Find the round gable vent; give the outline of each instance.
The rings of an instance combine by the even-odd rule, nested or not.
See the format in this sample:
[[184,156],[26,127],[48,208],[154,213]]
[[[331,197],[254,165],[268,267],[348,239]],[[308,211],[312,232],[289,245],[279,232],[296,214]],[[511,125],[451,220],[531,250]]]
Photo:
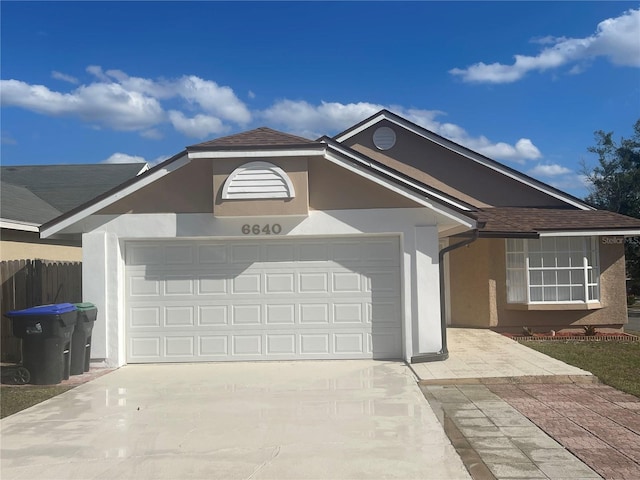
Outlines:
[[391,148],[395,145],[396,141],[396,136],[395,131],[388,127],[381,127],[376,129],[373,135],[373,140],[374,144],[378,149],[383,150],[387,150]]

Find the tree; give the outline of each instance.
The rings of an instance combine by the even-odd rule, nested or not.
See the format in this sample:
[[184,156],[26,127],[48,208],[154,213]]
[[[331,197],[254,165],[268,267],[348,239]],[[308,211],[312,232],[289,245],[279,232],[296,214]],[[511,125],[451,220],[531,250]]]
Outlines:
[[[613,132],[606,133],[601,130],[595,132],[596,145],[588,148],[588,151],[598,155],[599,165],[589,171],[585,167],[584,172],[591,184],[590,193],[585,200],[596,207],[640,219],[640,119],[635,123],[632,137],[627,139],[623,138],[617,144],[613,138]],[[626,239],[625,246],[627,273],[631,280],[631,287],[634,293],[640,294],[640,239],[636,237]]]

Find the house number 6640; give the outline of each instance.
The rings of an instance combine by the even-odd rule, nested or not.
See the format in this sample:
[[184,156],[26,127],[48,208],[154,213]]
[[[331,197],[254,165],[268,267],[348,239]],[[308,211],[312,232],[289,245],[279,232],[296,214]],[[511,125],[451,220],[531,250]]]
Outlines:
[[276,235],[281,233],[282,229],[281,225],[276,223],[271,225],[269,224],[262,225],[256,224],[251,225],[249,224],[244,224],[241,229],[242,233],[246,235],[252,234],[257,235],[263,234],[264,235],[276,234]]

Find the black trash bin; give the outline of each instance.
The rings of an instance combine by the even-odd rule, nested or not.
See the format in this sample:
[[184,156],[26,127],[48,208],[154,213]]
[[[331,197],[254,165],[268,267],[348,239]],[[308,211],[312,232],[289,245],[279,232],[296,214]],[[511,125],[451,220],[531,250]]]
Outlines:
[[22,348],[23,366],[30,371],[30,383],[40,385],[58,384],[64,379],[68,379],[70,374],[70,364],[71,354],[70,350],[72,334],[76,324],[77,310],[73,304],[68,303],[45,305],[22,310],[12,311],[5,314],[11,321],[14,336],[22,339]]
[[71,360],[70,371],[71,375],[78,375],[88,371],[90,367],[91,341],[92,330],[97,317],[97,309],[94,304],[87,302],[74,304],[77,309],[77,322],[72,336],[71,349]]

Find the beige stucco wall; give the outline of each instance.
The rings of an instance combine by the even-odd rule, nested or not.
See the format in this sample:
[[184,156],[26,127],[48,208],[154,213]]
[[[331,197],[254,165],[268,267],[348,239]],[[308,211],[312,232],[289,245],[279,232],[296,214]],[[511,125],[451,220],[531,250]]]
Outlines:
[[292,199],[222,200],[221,193],[225,181],[236,168],[255,159],[250,158],[234,159],[198,159],[153,183],[101,210],[99,214],[147,213],[213,213],[217,216],[248,216],[307,215],[309,209],[316,210],[382,208],[404,208],[421,207],[414,202],[322,158],[312,157],[285,157],[267,160],[285,170],[294,185],[296,196]]
[[211,213],[213,202],[212,169],[212,162],[208,159],[191,162],[187,165],[146,186],[100,211],[99,214],[146,213]]
[[600,242],[600,288],[601,308],[589,310],[523,310],[518,306],[509,305],[506,300],[506,278],[505,239],[480,239],[469,246],[450,252],[451,304],[452,326],[492,327],[504,331],[520,332],[523,325],[541,332],[564,329],[579,329],[585,325],[592,325],[603,328],[618,328],[627,321],[625,282],[624,246],[619,244],[615,245],[605,245]]
[[287,157],[285,158],[269,158],[268,162],[280,167],[288,176],[294,187],[296,197],[289,199],[258,199],[222,200],[222,192],[225,181],[234,170],[244,164],[256,159],[231,159],[215,160],[213,164],[213,194],[215,198],[213,210],[215,216],[246,216],[307,215],[309,207],[308,202],[308,166],[306,157]]
[[82,250],[79,244],[75,244],[69,245],[59,241],[41,240],[37,232],[22,232],[7,230],[3,229],[0,235],[0,261],[35,259],[66,261],[82,261]]
[[398,194],[393,192],[341,167],[323,159],[316,158],[309,161],[309,209],[318,210],[357,209],[374,208],[407,208],[420,207],[416,203]]
[[[387,121],[383,121],[355,135],[343,143],[348,146],[395,169],[466,202],[478,207],[497,206],[525,207],[536,206],[566,206],[566,204],[537,190],[496,172],[419,136],[398,127]],[[381,126],[388,126],[396,132],[397,137],[395,145],[387,151],[381,151],[374,146],[372,138],[374,131]]]

